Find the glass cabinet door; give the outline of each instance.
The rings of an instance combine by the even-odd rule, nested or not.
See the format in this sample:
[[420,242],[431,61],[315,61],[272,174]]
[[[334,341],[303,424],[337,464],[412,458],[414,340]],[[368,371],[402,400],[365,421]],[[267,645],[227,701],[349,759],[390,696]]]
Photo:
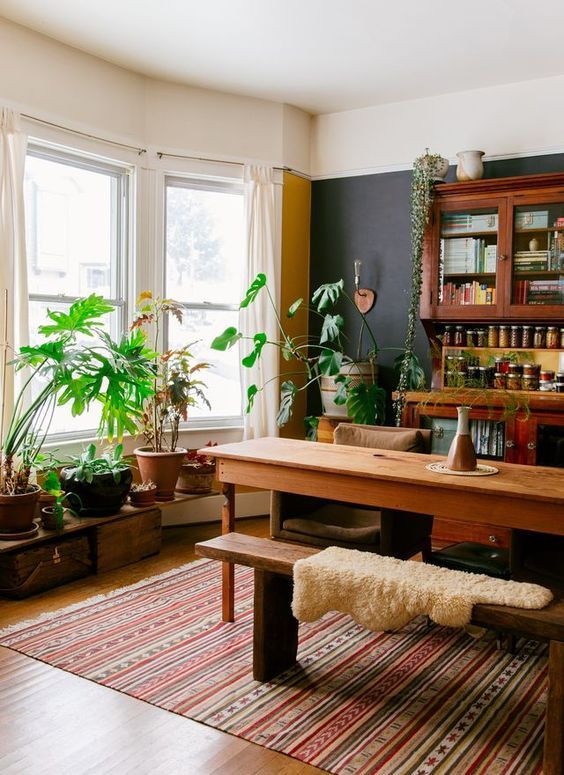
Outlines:
[[438,303],[442,308],[456,306],[478,305],[486,307],[496,305],[497,299],[497,270],[499,215],[497,206],[491,206],[465,210],[442,211],[440,221],[440,241],[438,283]]
[[564,202],[518,206],[514,207],[513,231],[512,280],[511,301],[512,305],[525,305],[532,308],[564,304]]

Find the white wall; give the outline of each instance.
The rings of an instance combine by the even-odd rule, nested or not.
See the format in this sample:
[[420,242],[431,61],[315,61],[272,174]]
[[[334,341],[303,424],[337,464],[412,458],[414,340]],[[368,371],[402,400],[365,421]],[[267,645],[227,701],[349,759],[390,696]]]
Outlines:
[[299,162],[298,171],[309,173],[310,115],[284,104],[169,83],[136,74],[0,18],[0,104],[9,105],[23,112],[76,129],[99,134],[106,138],[142,146],[153,150],[192,154],[237,161],[251,161],[291,166]]
[[318,116],[313,119],[311,167],[313,177],[330,177],[410,168],[414,159],[428,147],[455,162],[457,151],[468,149],[485,150],[487,157],[523,155],[564,151],[564,75],[513,84]]

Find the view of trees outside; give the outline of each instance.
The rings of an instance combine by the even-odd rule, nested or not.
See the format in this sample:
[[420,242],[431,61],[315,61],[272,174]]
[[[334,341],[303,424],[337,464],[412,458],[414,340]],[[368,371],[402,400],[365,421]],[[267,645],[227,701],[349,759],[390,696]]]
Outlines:
[[188,182],[179,182],[168,182],[166,201],[166,295],[188,304],[183,323],[169,320],[169,345],[176,347],[195,342],[192,349],[197,358],[211,363],[212,367],[203,375],[212,409],[194,409],[191,413],[192,418],[221,417],[241,416],[241,406],[238,347],[222,354],[209,348],[212,339],[230,325],[237,325],[237,309],[241,298],[242,282],[244,227],[243,195],[241,191],[221,188],[214,190],[189,186]]

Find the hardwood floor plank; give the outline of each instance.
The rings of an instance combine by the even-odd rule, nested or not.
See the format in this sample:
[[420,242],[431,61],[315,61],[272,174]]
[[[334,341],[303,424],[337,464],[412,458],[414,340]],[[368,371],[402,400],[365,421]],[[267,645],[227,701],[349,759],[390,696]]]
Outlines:
[[[264,748],[153,706],[4,648],[0,648],[0,772],[4,775],[170,775],[314,775],[323,771]],[[161,554],[130,566],[80,580],[22,601],[4,600],[0,602],[0,626],[7,626],[115,589],[163,572],[195,559],[194,544],[221,534],[220,523],[163,530],[163,549]],[[237,527],[248,535],[268,536],[268,519],[239,520]]]

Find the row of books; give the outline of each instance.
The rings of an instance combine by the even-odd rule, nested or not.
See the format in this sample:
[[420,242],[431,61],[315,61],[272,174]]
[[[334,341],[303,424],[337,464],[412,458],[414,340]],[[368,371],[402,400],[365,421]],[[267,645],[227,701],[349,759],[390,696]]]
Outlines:
[[478,456],[486,456],[504,458],[504,424],[497,422],[485,420],[472,420],[470,423],[470,431],[476,452]]
[[449,282],[443,284],[442,289],[441,304],[446,305],[465,305],[469,304],[486,305],[490,305],[495,304],[496,298],[496,288],[491,286],[474,281],[460,284]]
[[441,229],[443,233],[461,233],[474,231],[479,232],[489,231],[496,232],[498,227],[498,213],[477,214],[459,213],[452,213],[446,212],[442,214],[441,223]]
[[564,304],[564,275],[557,279],[543,280],[519,280],[514,282],[513,287],[513,302],[517,304],[539,305]]
[[446,274],[457,273],[479,273],[496,271],[497,245],[487,244],[484,239],[468,238],[451,238],[442,240],[443,267]]
[[545,271],[550,268],[549,261],[549,250],[541,250],[539,251],[517,251],[514,255],[513,260],[514,270],[515,272],[534,271]]

